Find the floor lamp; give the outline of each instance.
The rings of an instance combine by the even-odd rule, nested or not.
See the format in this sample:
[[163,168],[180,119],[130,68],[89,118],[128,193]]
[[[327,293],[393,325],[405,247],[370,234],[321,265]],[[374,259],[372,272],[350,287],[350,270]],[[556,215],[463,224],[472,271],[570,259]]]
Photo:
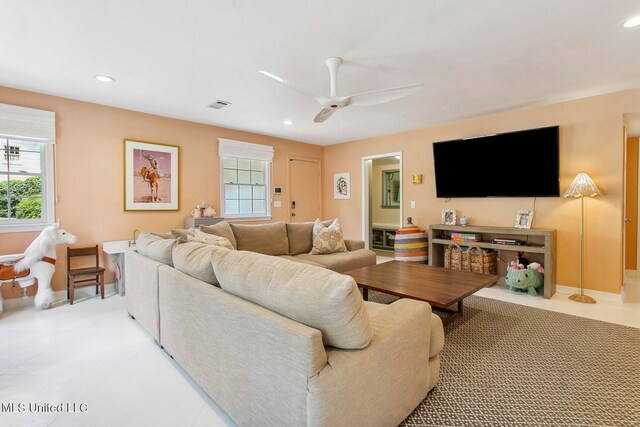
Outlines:
[[576,176],[569,187],[562,196],[566,197],[579,197],[581,200],[581,219],[580,238],[581,242],[580,255],[580,294],[573,294],[568,298],[572,300],[584,303],[596,303],[595,299],[584,294],[584,254],[585,250],[584,237],[584,196],[593,197],[603,194],[594,182],[586,172],[581,171]]

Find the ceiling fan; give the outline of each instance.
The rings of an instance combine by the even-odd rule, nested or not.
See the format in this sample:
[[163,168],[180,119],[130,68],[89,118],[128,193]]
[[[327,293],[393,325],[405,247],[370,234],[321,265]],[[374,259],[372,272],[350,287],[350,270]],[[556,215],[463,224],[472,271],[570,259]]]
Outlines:
[[340,57],[329,57],[325,61],[330,73],[330,94],[328,97],[314,94],[300,86],[266,71],[259,71],[259,73],[274,80],[283,85],[302,94],[312,97],[321,105],[322,109],[314,118],[314,122],[319,123],[323,122],[329,118],[336,110],[350,106],[368,106],[381,104],[392,101],[419,91],[424,84],[416,84],[368,92],[347,96],[337,96],[337,76],[339,67],[343,61]]

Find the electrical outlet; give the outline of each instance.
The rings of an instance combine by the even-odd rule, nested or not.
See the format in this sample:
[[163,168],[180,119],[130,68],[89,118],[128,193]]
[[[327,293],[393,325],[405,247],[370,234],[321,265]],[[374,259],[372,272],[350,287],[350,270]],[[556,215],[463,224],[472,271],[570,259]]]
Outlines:
[[273,203],[274,208],[280,208],[282,205],[281,201],[274,201],[274,205]]
[[413,209],[417,208],[416,207],[416,203],[415,201],[411,201],[410,203],[410,207]]

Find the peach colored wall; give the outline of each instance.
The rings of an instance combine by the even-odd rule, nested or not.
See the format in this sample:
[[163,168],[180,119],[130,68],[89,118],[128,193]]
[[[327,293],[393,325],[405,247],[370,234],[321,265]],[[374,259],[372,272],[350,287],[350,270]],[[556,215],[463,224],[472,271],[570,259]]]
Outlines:
[[[445,208],[457,209],[477,225],[509,226],[513,224],[518,209],[533,209],[533,198],[513,198],[437,199],[435,191],[432,150],[432,142],[493,133],[556,125],[560,125],[561,192],[567,187],[577,172],[586,169],[605,193],[604,197],[585,200],[586,210],[586,263],[585,286],[590,289],[619,293],[622,282],[623,156],[623,112],[640,112],[640,90],[632,90],[574,101],[510,111],[453,123],[325,147],[325,188],[330,188],[333,174],[339,172],[351,172],[352,199],[348,200],[334,200],[332,194],[326,192],[324,196],[324,217],[339,217],[348,238],[361,238],[362,196],[361,157],[388,152],[403,151],[403,208],[405,216],[412,216],[415,223],[423,227],[440,222],[441,210]],[[533,226],[558,229],[558,285],[578,286],[580,205],[578,200],[561,198],[538,198]],[[464,172],[470,177],[470,185],[482,185],[482,167]],[[424,174],[424,184],[413,185],[410,178],[414,174]],[[416,209],[410,209],[411,200],[416,201]]]
[[[219,208],[219,159],[217,155],[217,139],[221,137],[274,146],[275,153],[273,168],[273,184],[283,186],[283,195],[273,197],[283,201],[282,208],[272,208],[273,220],[286,220],[288,216],[287,156],[323,159],[323,147],[278,138],[157,116],[30,92],[0,87],[0,102],[56,112],[57,134],[57,177],[59,201],[56,207],[56,218],[60,218],[64,227],[79,237],[78,245],[100,243],[104,241],[130,239],[134,228],[159,231],[183,226],[183,222],[196,203],[204,200]],[[123,138],[176,145],[180,146],[180,210],[171,212],[123,212]],[[22,252],[38,233],[0,233],[0,254]],[[59,261],[53,283],[53,290],[65,290],[65,248],[59,246],[57,255]],[[4,285],[2,291],[5,298],[19,296],[19,291]],[[107,283],[113,280],[109,274]]]

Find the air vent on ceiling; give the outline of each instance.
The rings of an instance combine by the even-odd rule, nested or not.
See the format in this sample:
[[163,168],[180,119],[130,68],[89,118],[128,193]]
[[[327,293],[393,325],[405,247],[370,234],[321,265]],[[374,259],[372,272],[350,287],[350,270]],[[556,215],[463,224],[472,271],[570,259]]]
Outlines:
[[209,108],[218,109],[218,110],[223,108],[229,105],[231,105],[231,103],[226,101],[221,100],[217,100],[208,106]]

